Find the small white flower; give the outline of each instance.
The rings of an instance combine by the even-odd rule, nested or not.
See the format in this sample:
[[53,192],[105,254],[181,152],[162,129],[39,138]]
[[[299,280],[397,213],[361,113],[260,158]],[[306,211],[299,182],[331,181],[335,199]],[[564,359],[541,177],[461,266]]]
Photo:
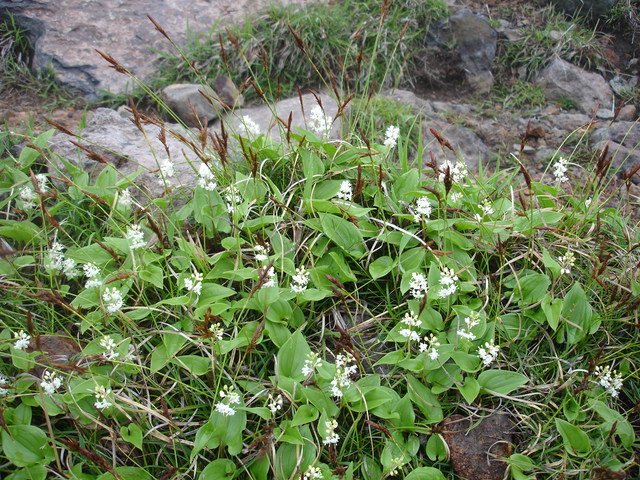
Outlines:
[[390,125],[387,129],[385,133],[385,138],[384,145],[389,148],[392,148],[396,146],[398,138],[399,138],[400,130],[397,126]]
[[307,356],[304,364],[302,368],[301,373],[307,377],[315,373],[317,367],[321,366],[322,363],[317,353],[311,352]]
[[264,262],[268,260],[268,253],[271,247],[258,244],[253,247],[255,260],[259,262]]
[[190,292],[194,292],[198,297],[201,293],[202,287],[203,274],[199,272],[194,272],[191,276],[184,279],[184,285],[186,289]]
[[486,216],[490,216],[494,214],[495,212],[494,208],[493,207],[488,199],[484,199],[481,205],[481,211],[482,209],[484,215]]
[[217,402],[214,409],[225,416],[231,416],[235,415],[236,411],[234,408],[222,402]]
[[307,287],[310,280],[310,272],[307,271],[304,266],[296,269],[296,274],[292,278],[291,290],[296,293],[300,293],[304,291]]
[[413,272],[411,281],[409,287],[411,291],[411,294],[414,298],[419,299],[423,298],[426,294],[428,290],[428,284],[425,275],[421,273]]
[[320,469],[316,467],[312,466],[310,466],[306,471],[303,476],[303,480],[322,480],[323,476]]
[[17,350],[24,350],[30,345],[31,336],[22,330],[18,332],[14,333],[14,341],[15,339],[14,348]]
[[332,117],[325,115],[323,110],[318,104],[311,109],[309,126],[313,132],[321,136],[327,136],[331,129],[332,121]]
[[101,272],[99,268],[95,264],[90,262],[82,266],[84,273],[88,280],[85,284],[85,288],[87,289],[98,286],[102,285],[102,281],[99,276]]
[[283,408],[283,398],[281,394],[278,394],[275,398],[270,394],[269,393],[268,402],[268,407],[273,415],[274,415],[280,410]]
[[476,339],[476,337],[471,331],[471,329],[480,324],[480,315],[476,312],[472,312],[470,316],[469,316],[464,319],[465,327],[457,330],[457,335],[468,340],[472,341]]
[[419,341],[420,337],[418,333],[410,329],[400,329],[399,334],[406,338],[407,338],[412,341]]
[[233,213],[237,205],[239,205],[243,200],[238,189],[234,185],[230,185],[226,190],[225,196],[227,211],[231,214]]
[[456,183],[461,183],[464,179],[464,177],[468,174],[468,170],[466,166],[463,162],[459,161],[454,164],[450,160],[445,160],[440,167],[441,172],[439,176],[439,181],[444,181],[445,173],[448,167],[452,180]]
[[460,192],[451,192],[448,198],[450,204],[456,204],[462,197],[462,193]]
[[593,199],[591,197],[585,200],[585,207],[588,209],[592,203]]
[[341,184],[339,192],[336,194],[336,198],[338,198],[347,201],[351,201],[353,197],[353,190],[351,184],[348,180],[344,180]]
[[231,387],[225,385],[219,395],[223,401],[217,403],[215,407],[216,411],[226,416],[234,415],[236,411],[231,405],[236,404],[234,405],[240,404],[240,397],[236,391]]
[[336,370],[334,377],[331,382],[331,388],[332,396],[339,398],[343,396],[343,390],[351,385],[350,375],[356,373],[357,367],[354,363],[356,359],[349,353],[344,354],[339,354],[336,358],[335,362]]
[[498,346],[494,345],[493,340],[490,342],[486,342],[483,347],[478,348],[478,354],[482,361],[485,367],[491,365],[495,360],[500,350]]
[[215,177],[209,166],[205,163],[201,163],[199,167],[198,174],[198,186],[208,191],[214,191],[217,186],[217,182],[215,181]]
[[118,311],[122,307],[124,303],[122,295],[118,289],[114,287],[106,288],[102,295],[102,299],[105,305],[104,305],[108,313],[114,313]]
[[568,177],[566,175],[568,169],[567,165],[567,161],[564,157],[560,157],[553,166],[553,173],[557,182],[560,183],[568,181]]
[[62,271],[65,258],[63,252],[64,247],[56,241],[51,246],[48,252],[47,259],[45,263],[45,268],[49,270]]
[[111,389],[108,389],[103,386],[99,385],[94,390],[96,401],[94,405],[97,409],[102,410],[109,407],[113,405],[112,403],[108,401],[107,397],[111,394]]
[[325,421],[325,428],[326,432],[325,437],[323,440],[323,445],[328,445],[332,444],[334,445],[338,443],[340,438],[338,434],[335,433],[335,430],[339,427],[335,420]]
[[411,311],[407,312],[406,312],[401,322],[402,323],[410,327],[420,327],[422,323],[420,321],[415,313]]
[[68,258],[64,258],[62,265],[62,271],[67,278],[71,279],[80,276],[80,272],[76,268],[76,263],[74,259]]
[[2,374],[0,374],[0,398],[2,397],[6,397],[10,392],[11,391],[7,388],[9,385],[9,380]]
[[257,137],[261,134],[260,129],[258,125],[254,120],[245,114],[242,118],[242,123],[246,132],[247,136],[252,137]]
[[614,370],[612,370],[608,365],[603,368],[596,366],[595,370],[595,374],[598,378],[597,381],[606,391],[610,396],[614,398],[618,397],[619,392],[623,385],[622,375]]
[[224,330],[220,322],[216,322],[211,325],[210,324],[209,331],[215,339],[219,341],[223,339],[224,334]]
[[146,246],[146,243],[144,239],[144,233],[141,228],[137,223],[133,225],[129,226],[125,234],[125,238],[129,241],[130,247],[133,250],[141,248]]
[[456,282],[458,278],[454,271],[450,268],[446,267],[442,267],[441,272],[441,276],[440,281],[441,289],[438,295],[442,298],[446,298],[456,292],[457,288]]
[[575,264],[576,259],[574,253],[568,250],[566,255],[559,257],[559,262],[561,266],[560,274],[571,274],[571,269]]
[[126,188],[119,192],[117,199],[117,206],[121,207],[122,208],[126,208],[130,207],[133,203],[133,200],[129,187]]
[[160,184],[163,184],[165,180],[175,175],[175,168],[174,164],[170,159],[166,158],[167,159],[162,159],[159,163],[158,179]]
[[429,218],[432,212],[432,207],[428,198],[423,196],[416,199],[415,204],[413,208],[414,222],[420,222]]
[[100,345],[105,351],[103,355],[107,360],[111,361],[116,359],[120,355],[117,350],[117,346],[113,339],[109,336],[105,334],[100,341]]
[[35,201],[38,197],[31,185],[23,185],[19,191],[19,197],[22,202],[22,206],[25,210],[29,210],[36,207]]
[[62,383],[62,378],[54,372],[47,370],[46,369],[42,376],[42,381],[41,379],[40,385],[46,394],[52,395],[61,387]]
[[[264,279],[265,279],[264,283],[263,283],[261,288],[265,288],[277,286],[277,280],[274,267],[270,267],[266,272]],[[264,275],[264,269],[260,269],[260,275]]]
[[47,176],[44,174],[37,174],[35,175],[37,186],[38,184],[38,190],[42,193],[46,193],[48,190]]
[[425,336],[422,341],[419,345],[419,350],[422,354],[426,352],[430,359],[435,360],[439,357],[439,353],[437,349],[440,345],[435,336],[432,333],[429,337]]

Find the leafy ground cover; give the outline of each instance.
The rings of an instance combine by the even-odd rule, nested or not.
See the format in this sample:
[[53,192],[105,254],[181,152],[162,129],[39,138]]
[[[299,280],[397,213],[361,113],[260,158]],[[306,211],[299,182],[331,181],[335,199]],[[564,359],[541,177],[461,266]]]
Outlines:
[[[409,480],[455,478],[443,429],[444,420],[457,413],[475,424],[495,412],[508,415],[515,434],[504,459],[510,478],[635,478],[638,474],[639,322],[638,233],[626,207],[610,207],[610,178],[606,152],[587,163],[555,156],[541,180],[534,181],[524,166],[471,173],[438,133],[435,146],[453,161],[423,160],[422,150],[409,147],[415,120],[382,100],[383,123],[365,109],[376,98],[355,99],[354,121],[344,121],[343,141],[325,138],[333,120],[316,108],[310,131],[282,131],[280,138],[269,138],[246,121],[247,131],[218,142],[196,134],[183,145],[193,158],[193,185],[171,188],[172,164],[160,163],[155,175],[167,191],[159,198],[146,198],[134,175],[122,178],[111,164],[91,175],[64,158],[52,163],[46,145],[52,131],[24,138],[0,132],[3,146],[25,139],[30,143],[17,156],[4,149],[0,163],[0,329],[0,441],[3,478],[149,479],[154,478],[357,479],[405,478]],[[144,130],[144,119],[133,110],[134,120]]]

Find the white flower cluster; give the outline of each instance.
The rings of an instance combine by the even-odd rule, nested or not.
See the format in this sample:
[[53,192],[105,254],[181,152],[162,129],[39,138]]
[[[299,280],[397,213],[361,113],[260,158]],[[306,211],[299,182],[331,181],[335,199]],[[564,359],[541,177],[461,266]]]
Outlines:
[[281,394],[279,394],[275,397],[272,396],[272,394],[269,394],[268,399],[268,407],[273,415],[274,415],[280,410],[283,408],[283,398]]
[[422,353],[427,353],[430,359],[435,360],[439,357],[439,353],[437,349],[441,344],[438,341],[434,334],[431,334],[429,337],[425,336],[422,342],[419,343],[419,351]]
[[494,345],[493,340],[490,342],[485,342],[484,346],[478,349],[478,354],[482,361],[485,367],[491,365],[495,360],[500,350],[499,346]]
[[495,211],[489,199],[484,199],[480,207],[482,211],[485,216],[489,216],[494,215]]
[[44,265],[47,270],[62,272],[67,278],[71,279],[80,275],[80,273],[76,267],[76,263],[73,259],[65,257],[63,251],[65,247],[56,241],[51,246],[47,254],[47,258]]
[[350,386],[351,384],[350,376],[356,372],[357,368],[354,357],[349,353],[336,355],[335,363],[336,371],[334,377],[331,382],[331,395],[340,399],[343,395],[343,390]]
[[416,299],[420,299],[424,298],[428,290],[428,284],[425,275],[421,273],[413,272],[411,281],[409,287],[411,291],[411,295]]
[[198,186],[208,191],[214,191],[217,186],[217,182],[215,181],[215,177],[208,164],[204,163],[200,164],[198,171]]
[[14,348],[17,350],[24,350],[30,345],[31,336],[22,330],[14,333],[14,341],[15,339]]
[[102,281],[100,278],[100,270],[95,263],[90,262],[85,264],[82,266],[84,274],[87,279],[85,286],[86,289],[102,285]]
[[306,355],[306,359],[302,368],[301,373],[307,377],[311,376],[311,375],[315,374],[317,367],[321,366],[322,363],[317,353],[312,352]]
[[303,480],[322,480],[323,476],[320,469],[318,467],[310,466],[306,471],[303,476]]
[[[22,206],[25,210],[29,210],[35,208],[36,206],[35,200],[38,198],[38,195],[32,186],[27,183],[20,188],[19,193],[19,198],[22,202]],[[43,194],[48,191],[47,178],[45,174],[36,174],[35,177],[39,193]]]
[[296,274],[292,278],[291,290],[296,293],[300,293],[306,290],[310,279],[310,272],[306,270],[304,266],[296,269]]
[[219,341],[223,339],[224,333],[224,329],[221,324],[220,322],[216,322],[209,326],[209,332],[211,333],[212,337]]
[[566,174],[568,170],[567,164],[568,164],[567,160],[563,157],[560,157],[553,166],[553,173],[555,178],[558,183],[560,183],[568,181]]
[[264,262],[268,260],[268,253],[271,247],[258,244],[253,247],[254,255],[255,260],[259,262]]
[[123,297],[120,291],[114,287],[106,288],[102,294],[102,298],[104,306],[108,313],[112,314],[118,311],[123,306],[124,302]]
[[246,115],[242,116],[242,123],[246,132],[247,136],[252,137],[258,137],[261,133],[260,128],[256,122],[253,119]]
[[113,405],[109,400],[108,402],[108,397],[111,393],[111,389],[108,389],[103,386],[99,385],[95,388],[94,392],[96,400],[94,403],[94,405],[97,409],[102,410],[109,407]]
[[133,203],[133,200],[129,187],[126,188],[119,192],[117,199],[117,206],[122,208],[126,208],[130,207]]
[[397,126],[390,125],[386,130],[385,135],[384,145],[389,148],[392,148],[396,146],[398,138],[399,138],[400,130]]
[[323,440],[323,445],[334,445],[338,443],[340,438],[338,434],[334,432],[338,427],[336,420],[330,420],[325,422],[325,426],[326,432],[325,437]]
[[351,183],[347,180],[344,180],[341,184],[339,192],[336,194],[336,198],[338,198],[347,201],[351,201],[353,198],[353,191]]
[[600,366],[596,366],[595,370],[595,374],[598,378],[597,381],[606,391],[610,396],[614,398],[618,397],[619,392],[623,385],[622,375],[619,373],[614,371],[608,366],[601,368]]
[[40,385],[46,394],[52,395],[61,387],[62,383],[62,378],[54,372],[47,370],[43,371],[42,379]]
[[0,398],[2,397],[6,397],[10,392],[8,388],[9,384],[9,380],[2,374],[0,374]]
[[461,183],[464,179],[468,172],[467,166],[463,162],[459,161],[454,164],[454,163],[446,159],[440,166],[441,174],[440,172],[439,179],[440,181],[444,181],[445,173],[448,167],[452,180],[456,183]]
[[458,278],[453,269],[446,267],[442,267],[441,272],[440,282],[441,288],[439,294],[440,298],[445,298],[455,293],[457,289],[456,280],[457,282]]
[[225,385],[223,389],[219,394],[219,395],[222,400],[215,405],[215,410],[224,415],[225,416],[233,416],[236,412],[235,408],[231,406],[240,404],[240,397],[236,391],[231,387]]
[[424,196],[416,199],[415,204],[412,210],[415,222],[420,222],[429,218],[432,212],[432,207],[428,198]]
[[413,311],[405,313],[405,314],[401,321],[401,323],[407,327],[402,329],[399,331],[400,335],[413,341],[419,341],[420,337],[418,333],[413,329],[421,326],[421,322]]
[[109,336],[105,334],[100,341],[100,345],[104,350],[103,356],[110,361],[114,360],[121,354],[116,350],[117,346],[113,339]]
[[266,267],[259,269],[260,276],[264,275],[264,282],[260,288],[265,288],[277,286],[277,279],[274,267],[271,267],[265,272]]
[[133,224],[127,228],[127,230],[124,237],[128,240],[131,250],[139,249],[146,246],[146,243],[144,239],[144,233],[141,228],[139,224]]
[[561,267],[560,274],[571,274],[571,269],[575,264],[576,259],[574,253],[568,250],[566,254],[558,258]]
[[464,329],[458,329],[457,332],[458,336],[466,339],[472,341],[476,339],[476,337],[471,331],[471,329],[480,324],[480,315],[476,312],[472,312],[470,316],[469,316],[464,319],[465,325]]
[[175,176],[175,167],[173,162],[168,158],[162,159],[159,163],[158,179],[160,184],[162,184],[169,178]]
[[202,273],[198,272],[195,272],[188,277],[184,279],[184,285],[186,289],[190,292],[194,292],[198,296],[201,294],[203,277]]
[[232,214],[234,211],[237,205],[239,205],[243,200],[238,189],[237,189],[235,185],[231,185],[226,189],[225,198],[228,213]]
[[310,122],[309,126],[313,132],[321,136],[327,136],[331,128],[332,122],[333,120],[331,116],[327,116],[319,105],[315,105],[311,110],[310,115]]

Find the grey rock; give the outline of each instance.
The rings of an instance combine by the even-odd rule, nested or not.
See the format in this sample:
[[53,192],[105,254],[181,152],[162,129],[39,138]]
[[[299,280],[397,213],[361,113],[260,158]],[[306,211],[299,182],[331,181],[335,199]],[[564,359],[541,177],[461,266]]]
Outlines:
[[638,83],[638,76],[632,75],[627,75],[623,76],[619,75],[615,75],[609,82],[609,84],[613,91],[618,95],[622,95],[632,90]]
[[596,118],[603,120],[609,120],[613,119],[614,115],[614,112],[610,109],[599,109],[596,113]]
[[162,92],[162,97],[167,107],[171,110],[183,121],[188,125],[196,127],[202,125],[206,126],[212,121],[219,117],[219,112],[224,108],[217,95],[210,87],[197,84],[174,84],[164,88]]
[[[265,134],[273,139],[278,140],[286,138],[286,126],[291,115],[291,130],[298,133],[302,129],[313,132],[313,125],[312,112],[315,107],[321,107],[327,120],[331,122],[328,128],[326,138],[333,139],[339,138],[340,132],[341,118],[335,119],[338,112],[338,104],[333,98],[325,94],[318,95],[319,102],[313,94],[306,94],[299,97],[294,97],[277,102],[274,106],[261,106],[239,109],[232,113],[228,114],[224,117],[225,129],[243,136],[251,136],[251,122],[255,123],[260,134]],[[215,131],[221,129],[218,122],[211,127]]]
[[[104,166],[98,161],[91,158],[88,153],[72,144],[73,140],[97,153],[114,166],[122,177],[131,177],[134,172],[143,171],[136,177],[135,182],[142,196],[157,197],[163,194],[166,186],[172,188],[182,185],[192,185],[195,177],[194,164],[196,169],[200,162],[194,150],[176,137],[179,136],[196,141],[194,132],[174,124],[165,124],[166,149],[160,139],[162,128],[155,124],[141,123],[144,134],[134,125],[131,114],[122,109],[118,111],[100,107],[90,117],[85,128],[74,138],[60,132],[49,141],[53,155],[51,161],[53,170],[64,170],[64,166],[59,158],[63,158],[95,176]],[[174,175],[163,180],[158,171],[162,162],[168,160],[172,161],[175,171]]]
[[632,121],[636,120],[637,116],[637,109],[635,105],[626,105],[622,107],[618,113],[617,120],[620,121]]
[[441,22],[427,32],[425,45],[426,49],[417,56],[417,64],[424,77],[431,83],[446,85],[452,81],[466,80],[472,87],[481,92],[489,91],[493,83],[493,76],[491,72],[491,65],[496,53],[497,43],[497,33],[489,24],[485,18],[475,14],[470,9],[460,9],[445,21]]
[[574,102],[583,113],[592,114],[600,108],[606,108],[612,105],[613,94],[609,86],[602,76],[585,70],[561,59],[555,59],[537,75],[535,82],[544,88],[547,99],[553,100],[568,99]]
[[[256,2],[252,0],[162,0],[26,0],[19,2],[0,0],[0,14],[4,10],[11,12],[21,26],[29,31],[34,40],[35,49],[34,68],[41,70],[52,68],[59,82],[78,89],[91,98],[99,97],[99,91],[110,91],[116,93],[125,93],[131,91],[132,81],[128,76],[118,73],[95,52],[96,48],[111,56],[133,74],[144,81],[152,74],[160,57],[157,51],[171,51],[171,45],[146,17],[150,15],[178,45],[186,39],[187,25],[192,33],[209,31],[213,25],[219,22],[230,24],[243,18],[247,12],[256,11]],[[301,3],[308,0],[285,0],[285,3]]]
[[[636,122],[617,121],[612,124],[606,124],[592,132],[590,138],[592,149],[597,150],[601,150],[607,143],[609,147],[609,155],[612,156],[612,169],[620,171],[627,170],[640,163],[640,124]],[[638,177],[636,174],[634,181],[638,182]]]

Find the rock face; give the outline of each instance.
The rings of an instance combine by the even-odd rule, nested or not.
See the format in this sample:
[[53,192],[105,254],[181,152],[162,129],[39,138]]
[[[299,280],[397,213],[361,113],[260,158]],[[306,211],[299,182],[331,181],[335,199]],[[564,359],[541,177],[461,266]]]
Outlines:
[[444,419],[442,434],[449,449],[452,466],[457,474],[464,480],[503,480],[507,465],[504,459],[510,456],[513,450],[513,426],[507,414],[492,414],[478,422],[458,414]]
[[613,94],[610,87],[603,77],[595,73],[589,72],[561,59],[555,59],[536,77],[535,82],[544,88],[547,99],[553,100],[568,99],[574,102],[583,113],[594,114],[598,109],[611,107],[613,100]]
[[446,20],[427,32],[426,44],[427,48],[423,54],[419,55],[418,62],[426,77],[435,83],[441,82],[445,83],[457,77],[466,79],[472,88],[481,92],[486,92],[490,90],[493,83],[493,76],[491,72],[491,65],[496,53],[497,41],[497,33],[489,24],[485,18],[475,14],[470,9],[460,9]]
[[[171,49],[168,41],[154,27],[147,17],[151,15],[178,45],[185,40],[187,27],[193,32],[207,31],[218,22],[229,24],[239,20],[248,12],[255,11],[256,2],[252,0],[114,0],[0,0],[0,15],[4,9],[10,11],[21,26],[28,29],[35,42],[34,68],[41,69],[53,68],[56,78],[62,83],[76,88],[90,97],[96,97],[101,90],[122,93],[130,90],[131,82],[128,77],[117,72],[96,53],[96,49],[107,53],[138,77],[144,80],[153,72],[159,56],[154,50],[167,51]],[[285,3],[301,3],[306,0],[284,0]]]
[[617,0],[550,0],[551,3],[564,10],[569,15],[573,17],[578,16],[587,16],[591,18],[597,18],[605,16],[613,7]]

